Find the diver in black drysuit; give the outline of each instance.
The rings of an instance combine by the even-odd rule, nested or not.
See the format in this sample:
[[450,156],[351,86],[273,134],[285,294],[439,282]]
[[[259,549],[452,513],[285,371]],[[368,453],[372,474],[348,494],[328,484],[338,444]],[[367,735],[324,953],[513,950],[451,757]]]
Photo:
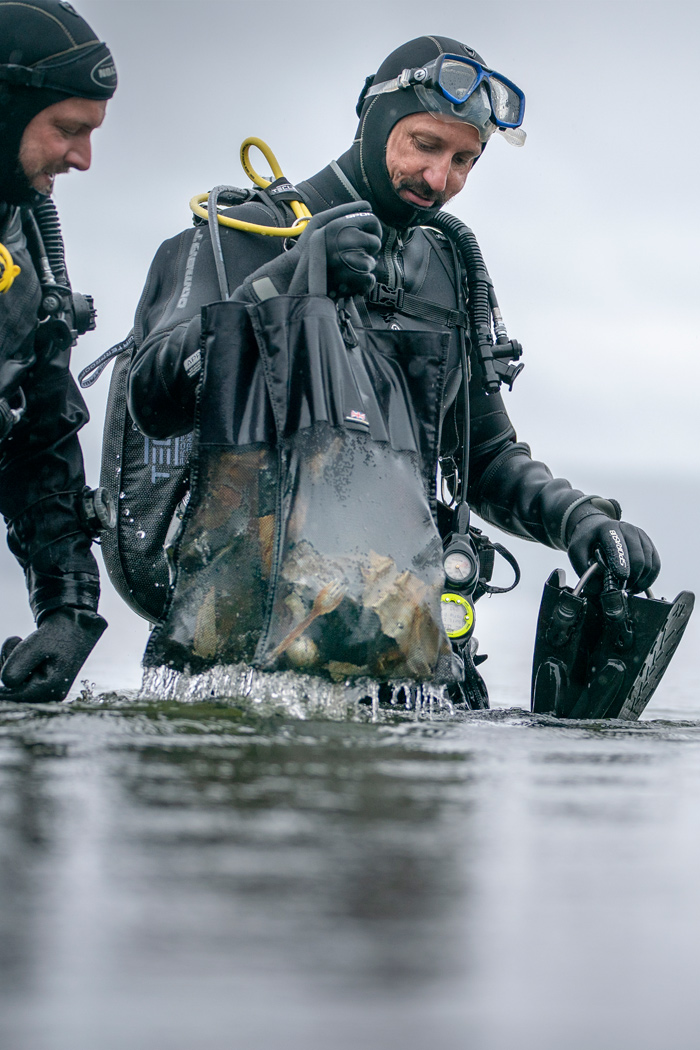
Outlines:
[[[414,89],[366,97],[368,86],[386,82],[447,52],[483,62],[475,52],[453,39],[425,36],[396,49],[368,81],[358,104],[360,123],[354,145],[337,161],[295,187],[314,215],[354,201],[367,201],[381,223],[381,245],[374,272],[378,284],[416,296],[449,309],[458,308],[458,281],[452,249],[446,237],[422,227],[438,209],[411,206],[394,191],[385,160],[386,142],[393,127],[405,116],[426,111]],[[573,489],[567,480],[553,478],[545,464],[532,460],[528,446],[518,441],[499,393],[486,393],[474,368],[469,387],[470,409],[468,503],[483,519],[514,535],[567,551],[578,574],[584,572],[599,545],[605,546],[612,520],[621,517],[617,503]],[[137,349],[129,378],[129,406],[134,419],[146,435],[159,439],[191,431],[200,366],[200,310],[203,305],[223,298],[207,227],[199,225],[164,243],[156,255],[137,311],[134,332]],[[260,276],[271,276],[277,292],[286,291],[297,248],[282,258],[282,240],[220,227],[221,242],[229,290],[238,298],[257,302]],[[442,395],[442,439],[443,473],[449,473],[449,464],[459,460],[460,427],[458,394],[462,375],[457,329],[453,327]],[[651,540],[637,527],[621,521],[616,527],[629,547],[629,590],[648,588],[659,572],[660,561]],[[437,320],[403,315],[400,304],[377,303],[366,295],[356,299],[364,325],[445,331]],[[290,224],[260,193],[256,198],[226,213],[247,221],[281,226]],[[331,253],[328,266],[343,260]]]
[[[90,305],[86,298],[59,293],[53,303],[62,302],[51,318],[46,313],[47,274],[39,275],[41,249],[50,247],[52,263],[63,254],[57,218],[49,202],[49,237],[36,236],[49,199],[34,189],[18,159],[26,126],[47,108],[71,98],[106,100],[115,92],[116,76],[110,52],[72,7],[54,0],[34,0],[21,4],[1,0],[0,5],[0,239],[21,271],[0,299],[0,511],[6,520],[9,547],[24,571],[37,629],[24,640],[9,637],[0,650],[0,700],[32,702],[63,699],[107,623],[97,612],[100,575],[90,547],[94,538],[94,507],[87,489],[78,432],[90,417],[69,370],[71,347],[78,332],[91,326]],[[67,285],[65,272],[55,272],[58,284]]]

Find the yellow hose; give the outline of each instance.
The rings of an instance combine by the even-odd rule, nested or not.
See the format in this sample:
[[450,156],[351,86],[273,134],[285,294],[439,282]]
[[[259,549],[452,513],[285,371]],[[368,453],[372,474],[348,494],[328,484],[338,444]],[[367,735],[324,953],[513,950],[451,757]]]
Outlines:
[[16,277],[20,274],[21,270],[19,266],[15,265],[12,257],[8,249],[0,242],[0,293],[6,293],[12,285]]
[[[290,205],[297,218],[293,226],[284,228],[262,225],[232,218],[219,214],[218,219],[219,224],[248,232],[277,237],[296,237],[302,232],[311,216],[309,209],[301,202],[291,201]],[[265,179],[256,172],[249,159],[250,148],[255,147],[260,150],[269,164],[275,180],[284,177],[276,157],[268,145],[258,137],[249,137],[241,144],[240,157],[244,170],[254,184],[264,189],[271,185],[270,181]],[[208,220],[208,211],[201,205],[208,200],[209,193],[195,195],[190,201],[190,209],[198,216]]]

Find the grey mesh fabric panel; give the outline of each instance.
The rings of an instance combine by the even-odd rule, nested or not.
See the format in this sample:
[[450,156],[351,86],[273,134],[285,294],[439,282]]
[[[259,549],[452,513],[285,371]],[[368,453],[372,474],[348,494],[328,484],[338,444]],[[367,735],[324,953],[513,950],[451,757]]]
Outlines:
[[163,544],[177,505],[187,488],[192,440],[191,434],[158,442],[145,437],[134,424],[127,407],[126,386],[131,357],[130,351],[125,350],[115,361],[110,384],[103,439],[101,483],[110,493],[117,509],[117,524],[114,530],[103,533],[101,543],[104,560],[110,579],[118,593],[136,613],[154,623],[162,617],[168,596],[169,574]]

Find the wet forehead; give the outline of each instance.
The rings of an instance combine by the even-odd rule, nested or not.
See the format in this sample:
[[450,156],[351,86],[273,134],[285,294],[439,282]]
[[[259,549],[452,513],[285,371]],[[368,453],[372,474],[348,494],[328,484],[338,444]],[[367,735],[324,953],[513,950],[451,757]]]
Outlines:
[[478,132],[474,127],[456,119],[438,114],[419,113],[407,115],[394,126],[407,134],[423,134],[439,140],[456,151],[475,152],[480,153],[481,147]]
[[44,120],[55,123],[62,121],[69,122],[85,128],[95,129],[102,124],[106,110],[106,101],[72,97],[61,101],[46,108],[43,112]]

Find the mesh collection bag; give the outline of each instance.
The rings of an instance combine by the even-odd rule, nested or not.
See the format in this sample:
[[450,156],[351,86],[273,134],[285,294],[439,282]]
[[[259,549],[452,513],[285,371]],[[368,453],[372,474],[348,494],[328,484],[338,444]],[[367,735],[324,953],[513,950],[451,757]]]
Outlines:
[[438,421],[447,333],[381,332],[340,323],[336,305],[324,295],[285,295],[252,306],[229,301],[207,307],[203,315],[204,371],[199,393],[190,501],[176,552],[175,584],[165,618],[152,634],[145,656],[145,666],[167,666],[192,672],[244,660],[266,670],[293,668],[337,680],[367,676],[380,680],[449,681],[452,677],[451,647],[441,624],[442,547],[427,494],[434,485]]

